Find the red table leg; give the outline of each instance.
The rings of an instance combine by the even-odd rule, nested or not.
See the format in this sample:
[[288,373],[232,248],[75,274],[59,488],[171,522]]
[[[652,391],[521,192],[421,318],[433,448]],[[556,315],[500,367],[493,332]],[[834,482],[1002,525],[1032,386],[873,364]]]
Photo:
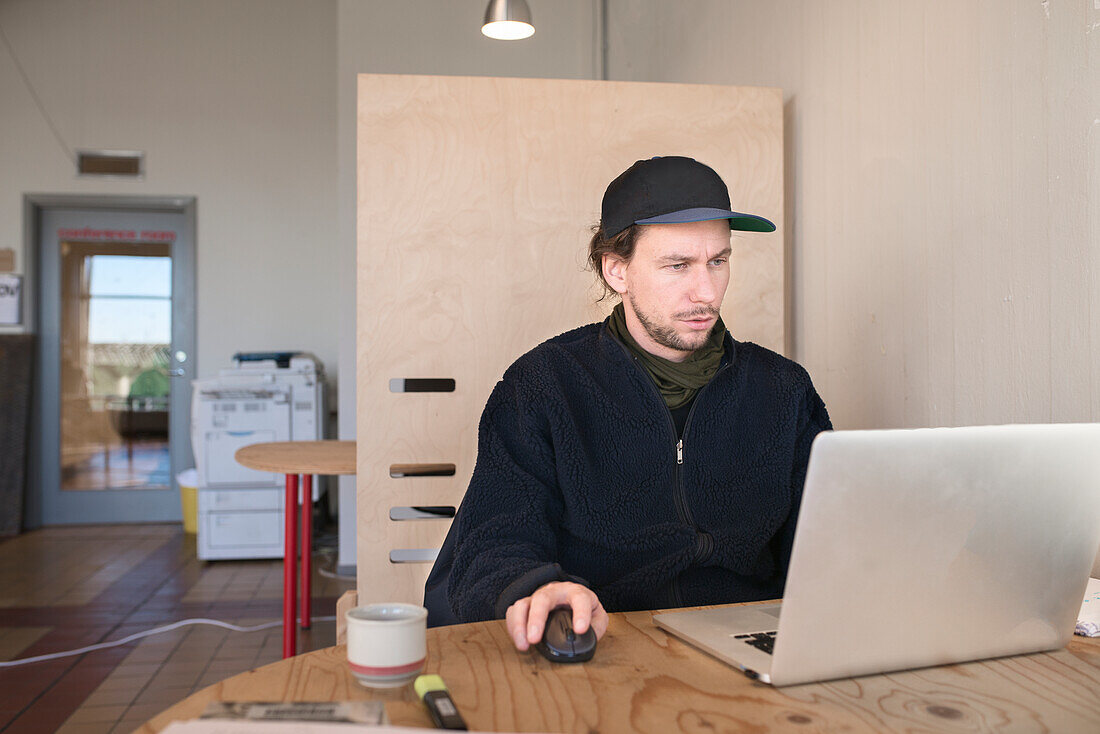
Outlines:
[[302,503],[301,580],[301,629],[310,629],[311,625],[311,556],[312,534],[312,475],[307,474],[302,476]]
[[286,474],[284,545],[283,629],[283,659],[296,655],[297,639],[296,601],[297,593],[296,584],[297,536],[298,474]]

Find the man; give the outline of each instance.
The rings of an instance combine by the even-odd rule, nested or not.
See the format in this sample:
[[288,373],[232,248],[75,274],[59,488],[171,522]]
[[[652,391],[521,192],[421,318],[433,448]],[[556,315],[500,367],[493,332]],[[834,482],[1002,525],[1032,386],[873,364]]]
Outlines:
[[731,230],[775,231],[774,225],[761,217],[731,211],[727,188],[715,171],[687,157],[665,157],[639,161],[610,184],[603,199],[601,221],[590,244],[590,261],[606,287],[622,299],[605,322],[584,326],[551,339],[515,361],[488,399],[480,424],[478,456],[471,483],[427,583],[425,602],[433,625],[504,617],[517,649],[525,650],[540,639],[550,609],[572,606],[575,632],[606,632],[607,612],[777,598],[782,594],[811,442],[818,432],[831,428],[825,407],[802,367],[756,344],[732,340],[718,314],[730,277]]

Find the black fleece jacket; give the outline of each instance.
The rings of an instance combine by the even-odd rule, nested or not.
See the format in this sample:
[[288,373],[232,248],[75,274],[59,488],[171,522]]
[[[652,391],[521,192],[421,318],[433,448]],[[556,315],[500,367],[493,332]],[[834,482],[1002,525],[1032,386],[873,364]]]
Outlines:
[[811,443],[818,432],[832,428],[825,407],[803,367],[765,348],[726,336],[723,363],[714,378],[698,393],[679,441],[669,412],[647,372],[608,331],[605,323],[583,326],[545,342],[514,362],[494,389],[481,418],[477,459],[470,485],[425,587],[430,625],[501,618],[509,605],[552,580],[574,580],[591,587],[609,612],[777,598],[782,594]]

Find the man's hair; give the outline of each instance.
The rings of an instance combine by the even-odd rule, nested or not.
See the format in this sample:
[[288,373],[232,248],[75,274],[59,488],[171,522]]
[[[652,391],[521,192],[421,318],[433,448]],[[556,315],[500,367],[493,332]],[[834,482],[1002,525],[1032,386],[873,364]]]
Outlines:
[[618,293],[607,283],[602,271],[602,263],[604,254],[612,254],[627,262],[632,259],[638,238],[641,233],[641,225],[633,224],[612,237],[607,237],[604,233],[601,224],[592,227],[593,234],[589,246],[589,265],[596,273],[603,287],[603,293],[598,300],[602,301],[606,297]]

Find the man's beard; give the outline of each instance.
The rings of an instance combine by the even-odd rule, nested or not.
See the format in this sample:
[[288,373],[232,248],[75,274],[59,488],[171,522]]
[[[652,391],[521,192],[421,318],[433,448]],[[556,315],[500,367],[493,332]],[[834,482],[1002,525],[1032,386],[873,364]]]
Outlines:
[[[652,340],[665,347],[679,351],[692,352],[705,345],[717,323],[705,332],[698,332],[698,343],[693,343],[689,341],[672,327],[658,324],[645,315],[631,300],[630,306],[641,325]],[[694,311],[674,315],[674,318],[685,319],[702,316],[718,316],[718,310],[707,307],[703,307]]]

